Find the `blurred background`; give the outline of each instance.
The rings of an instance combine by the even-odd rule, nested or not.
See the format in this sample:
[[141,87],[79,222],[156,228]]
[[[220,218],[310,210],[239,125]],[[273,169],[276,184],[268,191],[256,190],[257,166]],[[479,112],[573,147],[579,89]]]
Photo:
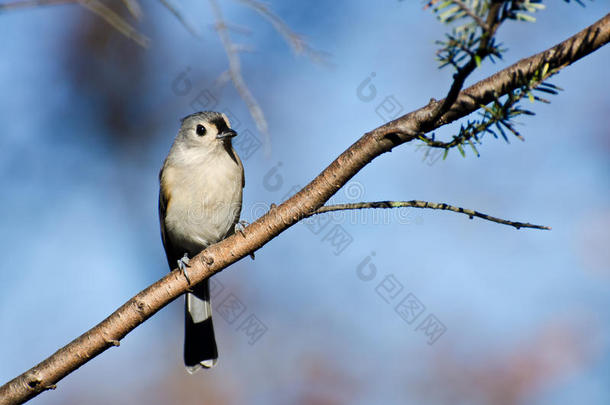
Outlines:
[[[215,326],[221,359],[214,370],[189,376],[182,365],[183,298],[176,300],[127,336],[123,341],[62,380],[56,389],[32,399],[31,404],[183,403],[246,404],[610,404],[610,213],[609,172],[610,50],[606,47],[569,67],[550,81],[565,89],[550,105],[525,103],[538,116],[523,118],[520,130],[526,141],[484,138],[478,159],[468,150],[465,160],[454,150],[445,161],[415,145],[403,145],[373,161],[330,201],[335,202],[417,199],[454,204],[508,219],[552,226],[552,231],[521,230],[452,213],[411,209],[331,215],[295,225],[258,251],[254,262],[247,257],[214,277]],[[104,3],[139,31],[130,38],[78,3],[6,10],[0,14],[0,209],[0,254],[0,381],[4,383],[31,367],[106,317],[125,301],[169,271],[159,235],[157,212],[158,171],[184,116],[202,108],[227,112],[240,135],[236,145],[247,171],[242,218],[250,222],[306,184],[364,132],[446,94],[453,72],[436,68],[434,43],[448,30],[419,1],[271,2],[270,9],[309,44],[298,55],[267,18],[242,2],[218,0],[232,41],[247,50],[239,54],[244,80],[266,116],[270,137],[260,131],[232,83],[226,81],[228,60],[214,27],[215,19],[209,2],[175,2],[184,23],[160,2],[143,2],[139,21],[118,0]],[[599,0],[585,5],[549,2],[535,24],[507,22],[497,35],[508,49],[503,63],[486,63],[467,84],[571,36],[607,13],[608,3]],[[457,125],[437,131],[437,137],[450,137]]]

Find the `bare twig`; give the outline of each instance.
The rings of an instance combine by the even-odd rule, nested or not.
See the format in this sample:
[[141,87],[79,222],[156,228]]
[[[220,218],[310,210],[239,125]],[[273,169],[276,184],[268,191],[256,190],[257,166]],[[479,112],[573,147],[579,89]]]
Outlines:
[[200,38],[200,33],[189,23],[187,21],[179,10],[173,5],[166,0],[159,0],[162,5],[167,8],[168,11],[176,17],[178,21],[182,24],[184,28],[196,38]]
[[268,155],[271,147],[270,136],[268,130],[268,125],[263,112],[260,106],[248,88],[241,72],[241,63],[237,49],[231,40],[229,33],[220,8],[216,0],[209,0],[216,20],[216,28],[228,58],[229,64],[229,75],[235,87],[247,106],[257,126],[258,130],[262,133],[265,138],[265,150]]
[[78,0],[22,0],[20,1],[14,1],[2,4],[0,4],[0,11],[8,11],[25,8],[56,5],[71,3],[74,3]]
[[400,208],[404,207],[421,208],[425,208],[451,211],[468,215],[470,219],[477,217],[490,221],[511,226],[517,229],[524,228],[528,228],[548,230],[552,228],[545,226],[532,224],[505,220],[500,218],[495,217],[473,210],[450,205],[443,203],[436,203],[418,200],[412,200],[408,201],[388,201],[366,202],[340,204],[323,206],[306,216],[306,217],[329,212],[343,210],[369,209],[373,208],[377,209],[382,208]]
[[[216,19],[215,27],[228,58],[229,64],[228,72],[230,79],[244,102],[264,139],[265,153],[269,155],[271,148],[270,134],[264,113],[258,102],[248,87],[242,75],[239,53],[250,50],[250,48],[233,44],[228,29],[232,29],[243,32],[243,28],[228,25],[224,19],[220,8],[216,0],[209,0]],[[149,39],[140,33],[122,18],[99,0],[23,0],[0,5],[0,12],[14,9],[38,6],[71,3],[79,3],[97,14],[128,38],[133,40],[144,47],[148,47]],[[238,0],[242,3],[255,10],[268,20],[297,54],[303,53],[316,62],[325,63],[327,54],[315,50],[300,36],[291,30],[289,26],[263,3],[255,0]],[[180,23],[195,37],[200,38],[199,32],[188,22],[177,8],[167,0],[159,0],[162,5],[177,18]],[[139,19],[141,13],[141,9],[137,0],[122,0],[132,15]]]
[[[23,8],[64,4],[71,3],[78,3],[99,16],[126,37],[137,43],[143,47],[148,47],[149,39],[140,33],[119,15],[100,1],[98,0],[27,0],[23,1],[14,1],[0,5],[0,12],[5,11],[9,11]],[[130,6],[130,12],[138,14],[139,4],[133,0],[125,1],[125,3]]]
[[328,64],[328,54],[324,52],[318,51],[312,48],[302,36],[296,33],[276,14],[264,3],[257,0],[236,0],[253,9],[269,21],[276,30],[285,40],[296,54],[304,54],[310,58],[313,62],[324,64]]
[[[460,92],[451,109],[438,119],[430,121],[435,106],[428,105],[381,126],[365,134],[345,151],[304,188],[279,206],[274,207],[267,213],[246,228],[244,234],[234,235],[206,249],[189,261],[189,278],[195,284],[199,283],[260,248],[308,214],[320,208],[327,201],[358,172],[375,158],[399,145],[414,139],[422,132],[427,132],[467,115],[495,98],[500,97],[531,79],[543,65],[549,64],[549,69],[561,69],[580,59],[610,42],[610,13],[594,24],[563,42],[545,51],[524,59]],[[21,403],[54,386],[61,379],[118,342],[131,331],[169,303],[184,293],[190,287],[178,268],[139,293],[124,304],[103,321],[71,342],[37,365],[0,387],[1,405]]]
[[122,1],[125,5],[133,17],[139,20],[142,16],[142,10],[140,5],[137,0],[122,0]]
[[141,47],[148,47],[149,39],[140,33],[128,23],[119,15],[100,1],[98,0],[78,0],[78,3],[98,15],[118,31],[128,38],[139,44]]
[[475,21],[482,29],[486,31],[490,31],[490,28],[488,24],[479,16],[475,13],[461,0],[453,0],[453,3],[457,6],[465,13]]

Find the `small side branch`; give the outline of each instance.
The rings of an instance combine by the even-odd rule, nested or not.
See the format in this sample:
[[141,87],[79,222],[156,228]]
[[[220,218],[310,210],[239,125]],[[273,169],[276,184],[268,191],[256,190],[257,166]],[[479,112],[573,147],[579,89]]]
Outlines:
[[216,0],[209,0],[211,6],[216,20],[216,30],[227,55],[229,66],[228,73],[232,81],[240,96],[246,104],[259,130],[265,138],[265,148],[268,154],[270,151],[270,137],[268,129],[268,125],[261,107],[247,86],[243,77],[241,70],[241,61],[238,54],[238,49],[231,40],[228,30],[219,5]]
[[147,48],[149,45],[150,39],[141,34],[123,18],[99,0],[78,0],[77,2],[92,12],[99,16],[118,31],[126,37],[132,40],[142,47]]
[[273,12],[267,4],[256,0],[235,0],[253,9],[270,22],[274,28],[285,40],[292,49],[295,54],[306,54],[313,62],[328,65],[327,59],[328,54],[316,50],[311,47],[304,38],[293,31],[278,15]]
[[482,29],[478,47],[474,53],[470,53],[470,57],[467,63],[460,67],[455,66],[457,70],[453,77],[453,82],[444,100],[438,105],[433,114],[431,122],[434,122],[448,112],[457,100],[459,94],[467,78],[480,64],[482,60],[495,52],[494,47],[494,36],[498,28],[502,24],[503,20],[500,16],[503,6],[503,2],[496,1],[491,3],[487,14],[487,18],[483,25],[482,25],[475,20]]
[[56,5],[61,4],[74,3],[78,0],[22,0],[20,1],[13,1],[5,3],[0,5],[0,12],[26,8],[32,7]]
[[491,30],[488,24],[479,16],[474,12],[461,0],[453,0],[453,3],[457,6],[465,13],[475,21],[483,30],[487,31]]
[[183,15],[174,5],[170,3],[166,0],[159,0],[162,5],[171,13],[188,32],[196,38],[200,38],[200,33],[185,19]]
[[411,200],[409,201],[387,201],[369,202],[351,203],[323,206],[312,212],[306,217],[329,212],[343,210],[351,210],[373,208],[401,208],[405,207],[420,208],[425,208],[451,211],[468,215],[470,219],[477,217],[493,222],[511,226],[517,229],[524,228],[529,228],[547,230],[551,230],[551,227],[520,222],[510,221],[492,216],[473,210],[455,206],[444,203],[437,203],[418,200]]
[[[104,20],[124,36],[133,41],[144,48],[148,47],[150,42],[149,38],[139,32],[122,17],[105,4],[99,0],[25,0],[23,1],[13,1],[6,3],[0,5],[0,13],[3,12],[31,7],[48,6],[75,3],[79,4],[90,11],[94,13]],[[129,11],[135,16],[138,12],[137,3],[133,2],[127,2],[126,5],[131,7]]]

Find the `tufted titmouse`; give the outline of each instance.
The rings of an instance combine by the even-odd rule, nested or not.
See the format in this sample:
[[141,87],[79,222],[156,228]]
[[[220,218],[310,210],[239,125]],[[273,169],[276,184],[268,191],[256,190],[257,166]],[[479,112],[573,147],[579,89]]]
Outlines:
[[[170,269],[177,264],[187,277],[188,260],[210,245],[216,243],[232,234],[239,223],[244,182],[244,171],[240,159],[232,147],[231,139],[238,134],[230,128],[228,118],[222,113],[203,111],[182,118],[182,124],[159,175],[160,184],[159,213],[162,239]],[[187,370],[192,373],[201,367],[210,368],[216,364],[218,355],[213,329],[209,285],[207,278],[186,294],[184,359]]]

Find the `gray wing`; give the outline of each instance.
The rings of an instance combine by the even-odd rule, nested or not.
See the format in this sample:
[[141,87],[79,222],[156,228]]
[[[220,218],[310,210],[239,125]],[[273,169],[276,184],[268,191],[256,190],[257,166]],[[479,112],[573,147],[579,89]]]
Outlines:
[[168,237],[165,222],[166,212],[170,197],[168,191],[164,189],[163,184],[161,181],[163,170],[163,168],[159,174],[160,185],[158,209],[161,235],[162,240],[170,270],[176,267],[177,261],[183,256],[184,252],[181,253],[176,247],[172,245],[171,241]]

